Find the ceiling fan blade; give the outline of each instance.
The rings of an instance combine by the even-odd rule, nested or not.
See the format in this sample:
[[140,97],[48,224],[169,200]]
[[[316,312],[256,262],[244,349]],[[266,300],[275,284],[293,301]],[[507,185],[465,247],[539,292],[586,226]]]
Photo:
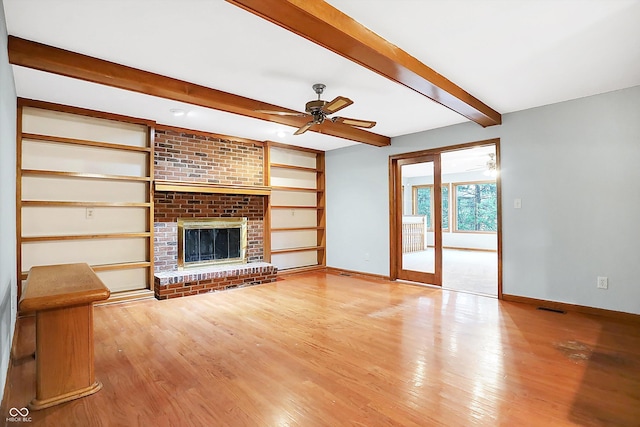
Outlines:
[[327,103],[322,107],[322,111],[327,115],[332,114],[354,103],[353,101],[345,97],[339,96]]
[[295,112],[282,111],[270,110],[253,110],[256,112],[274,115],[287,116],[296,116],[301,117],[306,115],[305,113]]
[[307,131],[314,123],[315,122],[311,121],[301,127],[295,132],[294,131],[294,135],[299,135]]
[[342,123],[346,125],[364,128],[371,128],[375,126],[377,122],[364,120],[347,118],[343,117],[336,117],[331,119],[334,123]]

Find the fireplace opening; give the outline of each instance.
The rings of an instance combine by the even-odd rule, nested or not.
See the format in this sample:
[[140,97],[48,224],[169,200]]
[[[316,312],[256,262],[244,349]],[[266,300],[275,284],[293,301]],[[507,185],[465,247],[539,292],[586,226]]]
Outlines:
[[200,218],[196,219],[178,219],[178,269],[197,267],[213,264],[246,263],[247,241],[247,218]]

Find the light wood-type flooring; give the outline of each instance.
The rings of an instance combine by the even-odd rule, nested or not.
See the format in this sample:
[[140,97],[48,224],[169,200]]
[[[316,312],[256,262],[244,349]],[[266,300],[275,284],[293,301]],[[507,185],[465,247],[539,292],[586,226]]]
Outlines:
[[[639,324],[575,313],[560,314],[482,296],[387,281],[319,273],[290,276],[271,284],[163,301],[151,300],[95,307],[95,372],[105,387],[94,395],[48,409],[31,412],[31,426],[428,426],[640,426],[640,329]],[[23,408],[34,395],[34,360],[29,356],[14,362],[10,372],[8,395],[3,407],[2,421],[10,407]]]
[[[498,295],[498,263],[497,252],[458,249],[444,248],[442,252],[443,259],[442,274],[442,288],[477,293],[494,296]],[[423,251],[412,252],[403,254],[403,268],[410,270],[426,272],[434,272],[435,256],[433,247]]]

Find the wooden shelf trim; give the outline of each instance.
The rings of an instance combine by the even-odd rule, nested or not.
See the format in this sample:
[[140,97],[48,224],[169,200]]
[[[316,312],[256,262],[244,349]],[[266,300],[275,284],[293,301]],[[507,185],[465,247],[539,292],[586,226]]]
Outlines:
[[289,248],[283,249],[272,249],[271,252],[273,254],[289,253],[302,252],[318,251],[322,251],[325,249],[324,246],[312,246],[308,247]]
[[144,207],[146,208],[151,207],[151,203],[137,202],[106,202],[84,201],[55,201],[33,200],[23,200],[20,204],[24,207],[32,206],[33,207],[110,207]]
[[272,210],[273,209],[306,209],[321,210],[325,208],[321,206],[306,206],[286,205],[271,205]]
[[156,191],[165,192],[190,192],[207,193],[230,194],[255,195],[271,195],[271,187],[265,186],[254,186],[234,185],[216,184],[189,182],[164,181],[156,180],[154,184]]
[[325,227],[319,226],[315,226],[313,227],[287,227],[271,228],[271,231],[274,232],[295,231],[307,231],[320,230],[324,230]]
[[117,150],[121,150],[138,152],[151,153],[152,149],[148,147],[131,146],[122,144],[110,143],[62,137],[28,133],[22,133],[20,138],[32,140],[68,144],[72,144]]
[[147,261],[141,261],[139,262],[116,263],[112,264],[92,265],[92,269],[97,272],[101,271],[124,270],[129,269],[146,268],[151,266],[151,262]]
[[139,238],[146,238],[151,237],[151,232],[132,232],[130,233],[115,233],[97,234],[75,235],[62,235],[40,236],[21,236],[21,242],[24,243],[40,242],[51,241],[79,240],[90,239],[116,239]]
[[299,166],[292,165],[286,164],[274,163],[269,164],[273,168],[288,169],[317,173],[321,173],[323,172],[315,168]]
[[154,299],[154,291],[150,289],[139,289],[141,290],[122,291],[116,292],[112,292],[109,299],[94,304],[95,306],[106,305],[128,301],[133,301],[147,299]]
[[319,193],[323,192],[323,190],[314,188],[295,187],[281,186],[271,186],[271,190],[284,191],[304,192]]
[[326,271],[326,266],[318,264],[314,264],[310,265],[295,267],[290,267],[278,270],[278,276],[287,276],[301,273],[317,271]]
[[55,176],[73,178],[83,178],[105,180],[123,181],[142,182],[149,182],[153,179],[149,177],[141,177],[117,175],[112,175],[78,172],[71,172],[48,170],[22,169],[21,173],[24,176]]
[[[140,262],[116,263],[112,264],[92,265],[91,264],[91,268],[96,272],[103,271],[122,270],[142,268],[146,268],[151,267],[151,262],[147,261],[142,261]],[[26,280],[29,272],[27,271],[22,271],[20,277],[21,280]]]

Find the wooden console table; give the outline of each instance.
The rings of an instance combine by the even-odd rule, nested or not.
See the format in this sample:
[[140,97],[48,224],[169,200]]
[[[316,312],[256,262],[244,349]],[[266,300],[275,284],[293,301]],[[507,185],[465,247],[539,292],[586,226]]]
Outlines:
[[21,312],[36,312],[36,396],[28,406],[33,410],[42,409],[95,393],[102,388],[102,384],[94,378],[93,302],[108,299],[110,292],[87,263],[31,267],[27,279],[26,288],[22,295],[19,305]]

